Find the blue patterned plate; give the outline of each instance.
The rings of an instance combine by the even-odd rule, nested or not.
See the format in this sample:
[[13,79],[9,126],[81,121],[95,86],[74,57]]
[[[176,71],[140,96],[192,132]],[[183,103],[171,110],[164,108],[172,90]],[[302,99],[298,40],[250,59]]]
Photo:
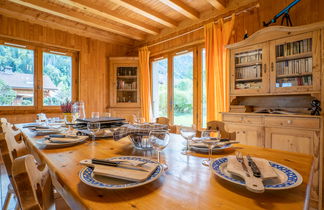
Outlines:
[[[270,165],[271,165],[278,175],[278,179],[266,180],[263,181],[265,189],[270,190],[280,190],[293,188],[299,186],[302,182],[303,180],[301,175],[296,171],[286,166],[282,165],[278,163],[269,161]],[[219,177],[226,180],[236,184],[242,185],[246,185],[243,179],[228,172],[226,168],[228,159],[227,157],[224,157],[213,160],[210,165],[211,170]],[[254,158],[257,159],[259,158]]]
[[144,185],[154,181],[158,179],[161,175],[163,171],[163,166],[157,162],[152,160],[140,157],[132,156],[123,156],[119,157],[109,158],[109,160],[121,159],[126,160],[134,160],[144,162],[154,163],[159,164],[159,165],[155,171],[146,180],[142,182],[133,182],[125,180],[112,178],[110,177],[99,176],[95,176],[93,173],[93,168],[89,167],[85,167],[80,171],[79,176],[82,182],[90,186],[98,188],[109,189],[125,189],[132,188]]

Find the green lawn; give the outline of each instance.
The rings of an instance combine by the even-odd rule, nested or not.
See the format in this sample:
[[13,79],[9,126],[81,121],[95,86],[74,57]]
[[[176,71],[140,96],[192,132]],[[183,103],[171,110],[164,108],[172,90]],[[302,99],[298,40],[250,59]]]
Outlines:
[[174,124],[177,125],[187,126],[191,127],[191,126],[193,123],[193,114],[191,113],[175,113],[174,120]]

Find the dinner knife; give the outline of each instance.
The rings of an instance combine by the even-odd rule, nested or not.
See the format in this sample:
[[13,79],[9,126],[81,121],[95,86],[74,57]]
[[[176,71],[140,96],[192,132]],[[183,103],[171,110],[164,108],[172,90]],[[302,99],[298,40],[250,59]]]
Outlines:
[[245,156],[247,157],[248,163],[252,170],[254,176],[258,178],[262,177],[261,176],[261,173],[258,167],[251,157],[250,155]]
[[93,158],[95,159],[84,160],[80,161],[81,164],[89,166],[98,165],[103,165],[116,167],[128,169],[142,171],[148,172],[149,171],[141,167],[138,167],[122,163],[121,163],[117,161],[102,160],[98,159]]

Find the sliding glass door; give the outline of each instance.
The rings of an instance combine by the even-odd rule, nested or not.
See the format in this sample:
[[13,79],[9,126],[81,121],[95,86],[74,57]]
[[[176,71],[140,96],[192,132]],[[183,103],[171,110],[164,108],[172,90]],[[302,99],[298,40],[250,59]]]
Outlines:
[[167,117],[170,119],[170,123],[181,126],[191,126],[192,124],[196,124],[197,128],[206,128],[206,76],[205,53],[203,46],[198,46],[187,50],[165,54],[156,58],[152,58],[151,64],[152,78],[152,98],[153,116],[155,120],[158,117]]
[[186,126],[191,126],[193,123],[193,104],[194,106],[193,96],[193,52],[187,52],[182,53],[178,53],[173,56],[173,101],[173,123],[177,125]]

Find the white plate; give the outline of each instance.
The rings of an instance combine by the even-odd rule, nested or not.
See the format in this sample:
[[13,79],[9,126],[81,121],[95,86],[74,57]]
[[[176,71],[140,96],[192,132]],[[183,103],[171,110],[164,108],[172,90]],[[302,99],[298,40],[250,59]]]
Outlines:
[[[190,146],[191,150],[195,151],[196,152],[204,153],[208,153],[208,150],[210,150],[206,147],[202,147]],[[225,149],[233,147],[232,146],[232,144],[226,144],[228,145],[224,145],[220,147],[214,147],[212,151],[213,152],[219,152]]]
[[93,168],[89,167],[85,167],[80,171],[79,176],[82,182],[90,186],[97,188],[110,189],[110,190],[114,189],[125,189],[137,187],[150,183],[158,179],[161,175],[163,171],[163,166],[157,162],[152,160],[140,157],[132,156],[123,156],[119,157],[109,158],[109,160],[120,159],[129,160],[133,160],[145,162],[149,162],[159,164],[157,168],[152,174],[150,174],[152,175],[142,182],[131,182],[126,180],[111,178],[112,177],[96,176],[93,173]]
[[37,140],[36,142],[37,144],[42,146],[46,148],[54,148],[67,147],[75,145],[81,143],[85,141],[90,137],[87,136],[78,136],[78,137],[75,141],[71,142],[65,142],[59,143],[51,142],[50,140],[46,139]]
[[[268,190],[280,190],[293,188],[299,186],[302,182],[303,180],[301,175],[296,171],[288,167],[281,164],[275,162],[269,161],[270,165],[271,165],[278,175],[278,179],[267,180],[263,181],[265,189]],[[224,157],[213,160],[210,165],[211,170],[219,177],[233,183],[240,185],[245,185],[245,183],[243,179],[228,172],[226,168],[227,166],[227,161],[228,161],[227,157]],[[253,159],[259,159],[257,158],[253,157],[255,158]]]

